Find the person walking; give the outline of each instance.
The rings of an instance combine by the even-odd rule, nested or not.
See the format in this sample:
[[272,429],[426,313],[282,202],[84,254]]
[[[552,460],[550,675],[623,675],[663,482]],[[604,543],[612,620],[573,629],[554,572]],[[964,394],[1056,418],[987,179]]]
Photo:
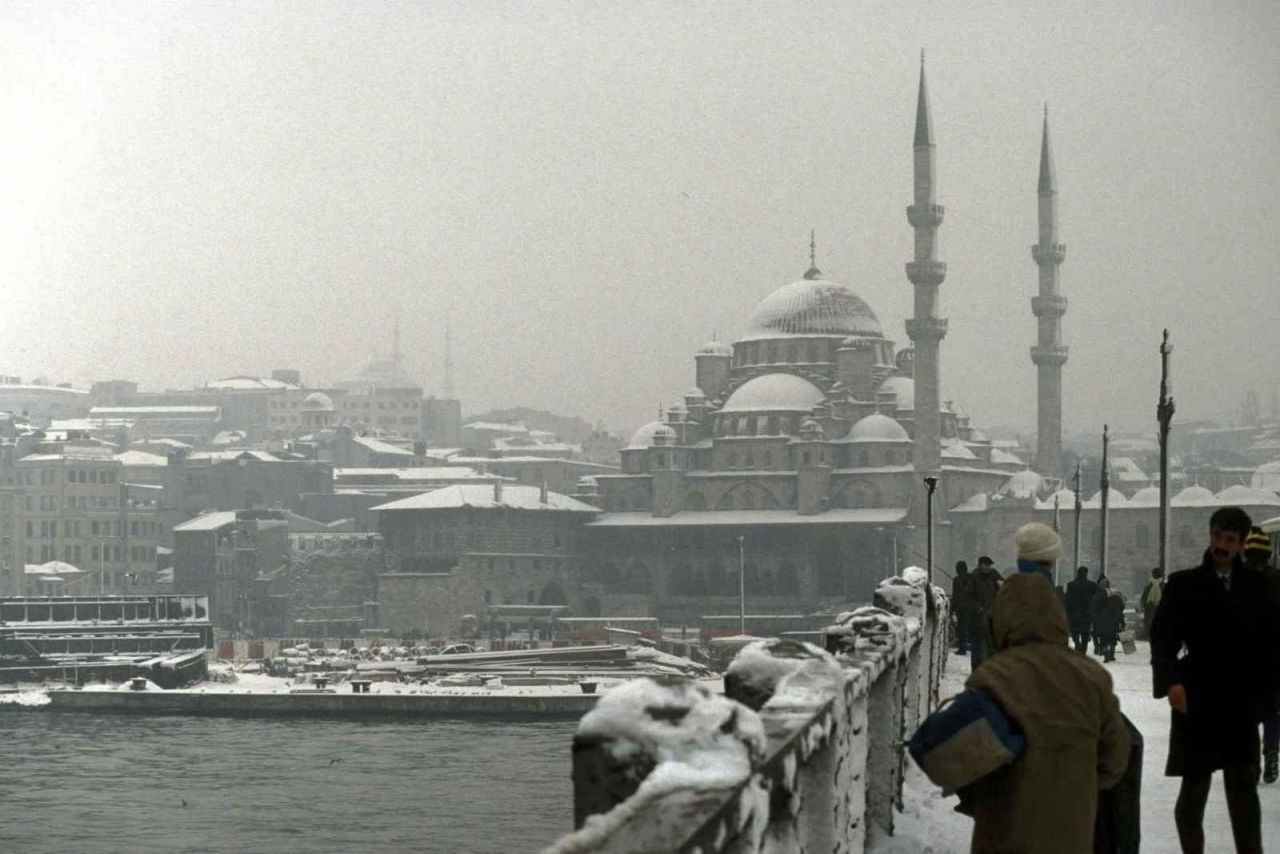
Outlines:
[[1098,579],[1093,597],[1090,604],[1090,618],[1092,625],[1094,644],[1094,654],[1103,657],[1104,661],[1112,660],[1110,653],[1109,640],[1111,636],[1111,627],[1110,608],[1108,601],[1111,587],[1109,578],[1103,575]]
[[979,854],[1078,854],[1093,851],[1099,792],[1113,787],[1126,774],[1131,741],[1107,669],[1068,648],[1068,619],[1047,574],[1033,571],[1016,573],[1005,581],[987,618],[987,630],[994,643],[993,653],[971,674],[965,686],[988,693],[1025,735],[1027,747],[1015,761],[964,789],[962,802],[971,807],[974,820],[970,850]]
[[[1268,583],[1270,595],[1280,601],[1280,570],[1271,565],[1272,548],[1269,536],[1258,527],[1253,527],[1245,542],[1243,556],[1245,565],[1260,572]],[[1280,778],[1280,694],[1272,698],[1269,708],[1263,708],[1263,768],[1262,779],[1264,783],[1273,784]]]
[[1082,653],[1086,653],[1092,632],[1091,603],[1097,588],[1096,584],[1088,578],[1088,568],[1080,565],[1076,572],[1076,578],[1067,584],[1065,605],[1072,642],[1076,651]]
[[1142,591],[1140,604],[1143,620],[1144,639],[1150,639],[1151,624],[1153,620],[1164,589],[1164,569],[1157,567],[1151,570],[1151,578]]
[[956,613],[957,636],[956,653],[961,655],[968,654],[975,615],[970,587],[972,579],[965,561],[960,559],[955,566],[955,574],[952,585],[952,605]]
[[972,616],[970,643],[971,670],[975,670],[988,655],[989,636],[987,632],[986,619],[990,612],[1003,579],[994,566],[994,561],[986,555],[979,557],[976,572],[971,576],[969,588],[972,599]]
[[1126,603],[1122,591],[1108,586],[1107,594],[1102,606],[1102,618],[1105,631],[1104,642],[1106,652],[1104,662],[1114,662],[1116,647],[1119,641],[1119,637],[1125,627],[1124,612]]
[[1280,620],[1280,610],[1264,576],[1244,565],[1241,554],[1251,528],[1250,516],[1238,506],[1217,509],[1209,519],[1210,544],[1199,566],[1170,574],[1152,624],[1151,644],[1154,697],[1168,699],[1172,719],[1166,775],[1183,778],[1173,814],[1184,854],[1203,854],[1205,847],[1203,818],[1213,772],[1222,771],[1235,848],[1238,854],[1257,854],[1262,851],[1260,805],[1257,790],[1259,749],[1258,724],[1275,695],[1278,661],[1273,635]]

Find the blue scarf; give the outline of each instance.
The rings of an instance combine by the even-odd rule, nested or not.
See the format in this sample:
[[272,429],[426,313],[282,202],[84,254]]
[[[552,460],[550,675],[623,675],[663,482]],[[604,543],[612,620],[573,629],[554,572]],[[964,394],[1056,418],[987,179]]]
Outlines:
[[1017,558],[1017,569],[1019,573],[1026,574],[1034,573],[1038,572],[1042,574],[1052,582],[1053,578],[1051,570],[1042,564],[1023,558]]

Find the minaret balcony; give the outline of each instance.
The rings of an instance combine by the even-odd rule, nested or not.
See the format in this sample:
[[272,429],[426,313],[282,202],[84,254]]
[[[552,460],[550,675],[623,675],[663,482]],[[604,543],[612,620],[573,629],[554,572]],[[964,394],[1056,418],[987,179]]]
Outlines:
[[930,260],[908,262],[905,266],[907,277],[913,285],[931,285],[936,286],[941,284],[946,275],[947,265],[943,262]]
[[912,342],[916,343],[928,341],[937,342],[944,338],[947,331],[948,322],[945,318],[910,318],[905,321],[906,332]]
[[1066,248],[1065,244],[1059,243],[1038,243],[1031,247],[1032,258],[1040,266],[1047,266],[1061,264],[1065,258]]
[[1041,367],[1061,367],[1068,359],[1068,347],[1064,345],[1033,346],[1030,351],[1033,363]]
[[907,214],[910,225],[914,228],[925,227],[937,227],[942,223],[945,212],[944,206],[936,204],[914,204],[907,207]]
[[1060,317],[1066,313],[1068,302],[1067,297],[1059,295],[1050,295],[1048,296],[1035,296],[1031,298],[1032,311],[1035,317],[1055,316]]

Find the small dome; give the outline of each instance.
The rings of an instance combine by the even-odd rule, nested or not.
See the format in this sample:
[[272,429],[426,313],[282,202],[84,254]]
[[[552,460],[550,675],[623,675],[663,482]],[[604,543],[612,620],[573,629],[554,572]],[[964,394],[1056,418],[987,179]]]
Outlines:
[[1148,486],[1137,491],[1130,500],[1130,506],[1136,506],[1153,507],[1159,505],[1160,497],[1160,489],[1156,486]]
[[943,444],[941,451],[942,458],[946,459],[969,460],[976,460],[977,456],[962,442],[958,440],[951,440]]
[[805,419],[802,423],[799,430],[799,436],[808,440],[820,440],[825,438],[825,432],[819,423],[813,419]]
[[1216,503],[1215,495],[1206,488],[1198,485],[1194,485],[1183,489],[1171,499],[1171,504],[1181,506],[1197,506],[1212,505]]
[[1255,470],[1251,478],[1250,486],[1254,488],[1266,489],[1275,492],[1280,490],[1280,459],[1262,465]]
[[336,408],[331,398],[322,392],[317,391],[308,394],[301,403],[300,410],[304,412],[333,412]]
[[1074,508],[1075,495],[1072,490],[1064,488],[1052,493],[1036,506],[1040,509],[1053,509],[1055,498],[1057,501],[1059,510],[1063,511]]
[[794,335],[848,335],[882,337],[881,326],[870,306],[847,287],[817,276],[806,278],[779,288],[759,303],[749,322],[747,333],[742,340],[747,341]]
[[1017,456],[999,448],[993,448],[991,452],[991,461],[993,464],[1014,465],[1024,465],[1024,462]]
[[598,482],[595,477],[589,476],[583,476],[577,480],[576,493],[584,495],[598,495],[599,491],[598,486]]
[[1242,485],[1234,485],[1223,490],[1217,494],[1216,501],[1221,504],[1276,504],[1280,499],[1275,493],[1264,489],[1256,489]]
[[653,439],[656,432],[661,429],[669,429],[660,421],[653,421],[642,426],[634,433],[628,445],[628,449],[638,449],[647,448],[653,445]]
[[[1108,502],[1109,508],[1129,505],[1129,501],[1123,494],[1113,487],[1108,489]],[[1102,494],[1101,489],[1089,499],[1089,503],[1094,506],[1100,507]]]
[[771,373],[754,378],[744,384],[731,394],[721,410],[722,413],[771,412],[777,411],[810,413],[814,406],[822,402],[825,396],[819,388],[809,381],[791,374],[781,373]]
[[890,376],[884,380],[878,388],[878,392],[893,392],[896,398],[896,407],[901,410],[908,411],[914,411],[914,380],[908,377],[900,376]]
[[845,441],[854,442],[909,442],[910,438],[906,430],[894,419],[881,413],[873,413],[857,421],[850,430]]
[[652,438],[652,444],[653,446],[674,444],[678,437],[676,431],[668,425],[663,424],[653,431]]
[[731,346],[725,343],[713,340],[702,345],[697,352],[697,356],[717,356],[721,357],[732,358],[733,354],[733,350]]
[[999,489],[998,494],[1008,497],[1022,499],[1034,499],[1042,492],[1045,486],[1044,478],[1033,470],[1027,469],[1011,476]]
[[684,397],[687,400],[696,400],[700,401],[706,399],[706,396],[699,387],[694,387],[685,392]]

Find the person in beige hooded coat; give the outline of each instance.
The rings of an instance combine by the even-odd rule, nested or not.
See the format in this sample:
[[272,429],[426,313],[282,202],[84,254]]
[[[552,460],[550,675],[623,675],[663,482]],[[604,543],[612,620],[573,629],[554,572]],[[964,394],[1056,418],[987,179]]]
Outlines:
[[1010,765],[978,781],[963,793],[975,812],[971,851],[978,854],[1079,854],[1092,851],[1098,793],[1115,785],[1124,776],[1129,756],[1129,738],[1108,671],[1098,663],[1069,649],[1067,617],[1048,576],[1040,572],[1021,572],[1005,580],[985,627],[996,652],[971,675],[965,686],[987,692],[1026,735],[1026,751]]

